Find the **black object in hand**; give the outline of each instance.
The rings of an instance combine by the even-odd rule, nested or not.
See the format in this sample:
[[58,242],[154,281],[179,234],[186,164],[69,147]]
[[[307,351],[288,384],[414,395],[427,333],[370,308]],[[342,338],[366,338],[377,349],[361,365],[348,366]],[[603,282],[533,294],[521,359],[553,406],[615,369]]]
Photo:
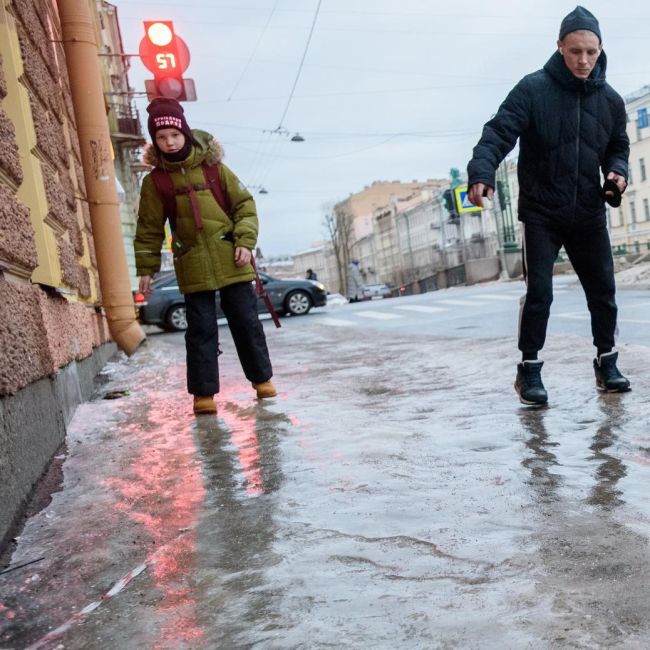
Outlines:
[[[603,185],[602,192],[602,196],[603,200],[607,202],[611,207],[619,207],[621,203],[622,198],[622,194],[618,186],[614,181],[610,179],[606,179]],[[606,193],[611,192],[611,196]]]

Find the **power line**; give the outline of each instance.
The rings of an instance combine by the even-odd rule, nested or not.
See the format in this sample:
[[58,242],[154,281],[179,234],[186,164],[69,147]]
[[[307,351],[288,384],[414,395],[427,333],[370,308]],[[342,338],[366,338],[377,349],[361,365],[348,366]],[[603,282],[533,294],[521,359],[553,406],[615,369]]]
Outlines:
[[291,103],[297,84],[299,80],[306,57],[313,34],[321,6],[322,0],[318,0],[318,2],[305,48],[299,66],[295,80],[286,105],[278,126],[278,131],[283,128],[283,124]]
[[246,63],[242,72],[229,96],[227,101],[230,101],[238,88],[255,56],[260,45],[265,35],[278,6],[280,0],[276,0],[269,15],[266,23],[261,33],[249,58]]
[[[430,130],[432,129],[420,130],[369,131],[302,131],[306,135],[317,137],[319,136],[336,138],[357,137],[377,137],[400,136],[416,136],[431,137],[464,134],[468,132],[467,129],[458,128],[454,129]],[[221,123],[209,121],[201,121],[193,120],[193,124],[198,124],[211,127],[214,126],[255,132],[260,133],[268,133],[269,129],[259,126],[247,126],[239,124]]]
[[[317,99],[331,97],[343,97],[367,95],[390,94],[413,92],[438,91],[452,89],[475,88],[495,86],[511,86],[515,84],[516,80],[504,81],[480,83],[458,84],[453,84],[405,88],[392,88],[386,87],[382,89],[348,91],[344,91],[324,93],[314,93],[303,95],[299,95],[297,99]],[[241,102],[250,101],[278,101],[285,98],[281,95],[267,96],[247,97],[239,98],[233,101]],[[228,101],[223,99],[209,99],[201,101],[203,104],[218,103],[223,103]],[[292,94],[289,101],[293,98]]]

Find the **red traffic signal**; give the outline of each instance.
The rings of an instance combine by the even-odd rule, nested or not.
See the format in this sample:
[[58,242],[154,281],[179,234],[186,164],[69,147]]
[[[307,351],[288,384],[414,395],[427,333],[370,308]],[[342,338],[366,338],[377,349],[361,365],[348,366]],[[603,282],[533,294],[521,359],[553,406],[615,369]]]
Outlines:
[[139,47],[139,54],[143,63],[154,75],[154,79],[146,81],[146,88],[149,99],[159,96],[172,98],[182,101],[191,101],[196,99],[193,80],[183,78],[183,72],[188,68],[190,61],[190,54],[187,45],[180,37],[175,34],[172,21],[144,21],[145,36],[141,40]]

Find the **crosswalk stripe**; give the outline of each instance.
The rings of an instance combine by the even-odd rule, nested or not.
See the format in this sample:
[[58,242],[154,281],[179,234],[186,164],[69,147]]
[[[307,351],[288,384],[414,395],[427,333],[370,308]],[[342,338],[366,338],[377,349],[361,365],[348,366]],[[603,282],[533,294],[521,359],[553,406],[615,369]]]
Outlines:
[[328,317],[323,317],[318,319],[318,324],[328,325],[338,327],[342,327],[353,326],[354,322],[347,320]]
[[514,296],[509,295],[497,294],[481,294],[479,298],[480,300],[487,299],[487,300],[502,301],[514,302],[515,299]]
[[486,304],[480,301],[470,300],[451,300],[446,299],[444,300],[437,300],[436,303],[447,305],[458,306],[483,306]]
[[442,312],[449,311],[447,308],[441,307],[428,306],[420,305],[399,305],[394,308],[401,310],[422,313],[437,313]]
[[403,315],[380,311],[362,310],[364,311],[359,311],[354,315],[358,316],[378,320],[390,320],[403,318]]
[[[563,314],[557,314],[557,317],[567,319],[588,321],[591,317],[589,313],[565,313]],[[617,319],[617,323],[625,323],[646,324],[650,324],[650,320],[644,319],[637,319],[621,317],[619,316]]]
[[[526,289],[527,288],[523,287],[519,290],[508,290],[503,293],[520,296],[526,294]],[[556,295],[564,294],[568,293],[568,290],[563,288],[553,288],[553,294]],[[483,296],[480,297],[483,298]]]

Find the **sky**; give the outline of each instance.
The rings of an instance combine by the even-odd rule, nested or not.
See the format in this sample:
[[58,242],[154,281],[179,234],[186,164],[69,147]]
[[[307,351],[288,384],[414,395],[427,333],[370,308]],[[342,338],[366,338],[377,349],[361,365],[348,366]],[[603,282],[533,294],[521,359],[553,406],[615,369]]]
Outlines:
[[[445,2],[434,0],[129,0],[111,0],[117,6],[125,52],[134,54],[144,33],[143,20],[173,20],[176,33],[188,44],[192,59],[185,76],[195,80],[198,101],[183,103],[190,126],[211,132],[224,145],[226,163],[254,193],[260,220],[259,246],[265,256],[296,253],[327,237],[322,222],[330,206],[378,180],[412,181],[447,177],[452,166],[464,171],[484,123],[522,76],[542,67],[555,50],[560,21],[577,5],[568,0],[509,0]],[[650,5],[639,0],[616,2],[598,0],[584,4],[599,20],[608,62],[608,81],[623,96],[650,83]],[[152,76],[134,56],[128,78],[135,91],[144,91],[144,80]],[[145,127],[147,98],[136,95],[136,103]],[[290,141],[297,132],[305,142]]]

